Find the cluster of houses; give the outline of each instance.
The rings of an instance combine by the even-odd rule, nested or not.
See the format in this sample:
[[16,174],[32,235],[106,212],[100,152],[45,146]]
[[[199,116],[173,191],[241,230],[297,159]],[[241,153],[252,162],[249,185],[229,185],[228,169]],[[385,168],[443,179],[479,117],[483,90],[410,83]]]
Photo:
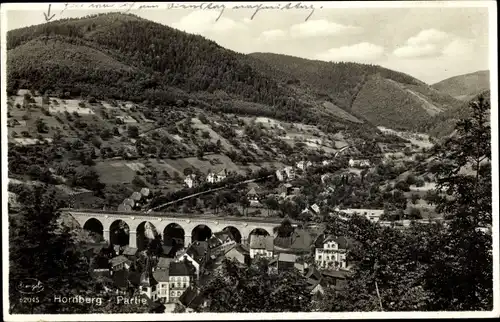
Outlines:
[[118,211],[122,211],[125,212],[139,209],[150,201],[152,196],[149,188],[142,188],[139,192],[137,191],[133,192],[129,198],[124,199],[124,200],[118,207]]
[[250,265],[252,261],[258,258],[265,258],[269,260],[269,273],[293,269],[297,269],[307,279],[308,287],[312,294],[323,293],[326,286],[340,288],[349,273],[349,265],[346,258],[346,253],[353,243],[343,237],[326,236],[322,233],[316,236],[303,229],[296,229],[290,237],[251,235],[248,243],[240,244],[230,231],[215,232],[207,241],[194,241],[186,247],[174,253],[171,246],[163,246],[163,254],[147,256],[145,252],[132,247],[107,246],[102,244],[89,246],[86,254],[93,268],[94,275],[103,277],[109,282],[103,282],[100,292],[119,295],[142,295],[153,306],[159,304],[176,303],[190,310],[203,305],[204,301],[199,293],[199,286],[210,278],[210,272],[219,268],[224,259],[233,260],[244,267]]
[[[222,169],[222,170],[216,173],[212,172],[208,173],[204,181],[210,183],[217,183],[222,181],[226,179],[228,175],[228,174],[226,169]],[[196,175],[197,174],[192,173],[192,174],[187,175],[185,179],[184,180],[185,185],[189,188],[192,188],[200,184],[201,184],[203,179]]]

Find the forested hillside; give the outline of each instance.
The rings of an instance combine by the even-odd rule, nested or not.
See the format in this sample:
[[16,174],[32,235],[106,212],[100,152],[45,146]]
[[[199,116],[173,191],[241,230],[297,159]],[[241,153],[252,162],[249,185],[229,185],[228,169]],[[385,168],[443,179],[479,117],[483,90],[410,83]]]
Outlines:
[[[470,108],[468,108],[469,102],[465,102],[443,113],[438,115],[434,118],[432,123],[425,129],[430,135],[437,137],[442,137],[451,134],[454,130],[457,120],[463,119],[471,117],[472,113]],[[490,104],[490,92],[491,91],[487,90],[474,97],[469,101],[476,101],[480,95],[483,95],[486,101]]]
[[457,76],[449,78],[432,85],[432,87],[444,93],[446,93],[456,98],[466,101],[468,101],[482,92],[490,89],[490,81],[489,83],[490,74],[488,70],[485,70],[472,73]]
[[231,97],[262,104],[258,113],[282,119],[308,122],[313,122],[323,118],[312,110],[313,103],[299,100],[295,92],[269,77],[255,70],[242,59],[242,55],[223,48],[212,41],[131,15],[112,13],[76,19],[67,19],[10,31],[8,35],[8,91],[23,87],[41,91],[68,92],[73,96],[93,96],[97,98],[126,99],[141,102],[145,100],[160,104],[190,98],[181,92],[172,92],[171,87],[187,92],[207,92],[207,96],[222,91]]
[[290,56],[266,53],[254,53],[249,55],[271,66],[263,71],[273,76],[316,93],[321,97],[327,98],[340,107],[355,115],[363,118],[377,125],[387,126],[402,129],[419,129],[422,124],[427,124],[434,115],[455,106],[461,102],[448,95],[441,93],[424,83],[406,74],[390,70],[379,66],[344,62],[329,62],[310,60]]

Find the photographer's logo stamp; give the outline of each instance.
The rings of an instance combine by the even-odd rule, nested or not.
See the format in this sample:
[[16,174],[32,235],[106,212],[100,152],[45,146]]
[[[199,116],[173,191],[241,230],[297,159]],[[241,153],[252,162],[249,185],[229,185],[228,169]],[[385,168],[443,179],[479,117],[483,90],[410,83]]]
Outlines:
[[44,290],[44,286],[42,282],[34,278],[26,278],[21,280],[17,283],[16,288],[19,292],[26,295],[30,295],[37,294],[43,291]]

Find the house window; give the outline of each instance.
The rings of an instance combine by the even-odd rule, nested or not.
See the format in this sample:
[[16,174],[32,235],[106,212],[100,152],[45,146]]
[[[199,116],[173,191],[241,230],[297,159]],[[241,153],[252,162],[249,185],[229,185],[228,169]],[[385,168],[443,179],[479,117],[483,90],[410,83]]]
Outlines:
[[149,291],[148,290],[148,288],[146,287],[142,287],[142,291],[145,292]]

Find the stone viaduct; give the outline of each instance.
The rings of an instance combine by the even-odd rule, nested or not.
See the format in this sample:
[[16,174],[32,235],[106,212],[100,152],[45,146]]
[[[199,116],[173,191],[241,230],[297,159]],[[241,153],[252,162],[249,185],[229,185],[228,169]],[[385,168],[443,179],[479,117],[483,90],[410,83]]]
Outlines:
[[[129,247],[137,247],[137,234],[138,228],[142,223],[149,222],[155,227],[157,232],[163,236],[166,228],[171,224],[177,224],[184,230],[184,244],[189,245],[194,230],[200,225],[204,225],[210,228],[212,232],[222,231],[224,228],[233,227],[237,229],[241,236],[241,242],[245,243],[256,229],[263,229],[271,236],[275,235],[273,229],[282,223],[282,218],[274,218],[222,217],[210,215],[202,215],[171,213],[160,213],[122,212],[107,210],[67,209],[61,209],[61,212],[71,215],[79,224],[83,229],[88,220],[95,219],[102,225],[103,236],[106,241],[110,241],[110,229],[112,224],[120,220],[126,223],[129,228]],[[292,220],[292,225],[296,225]]]

